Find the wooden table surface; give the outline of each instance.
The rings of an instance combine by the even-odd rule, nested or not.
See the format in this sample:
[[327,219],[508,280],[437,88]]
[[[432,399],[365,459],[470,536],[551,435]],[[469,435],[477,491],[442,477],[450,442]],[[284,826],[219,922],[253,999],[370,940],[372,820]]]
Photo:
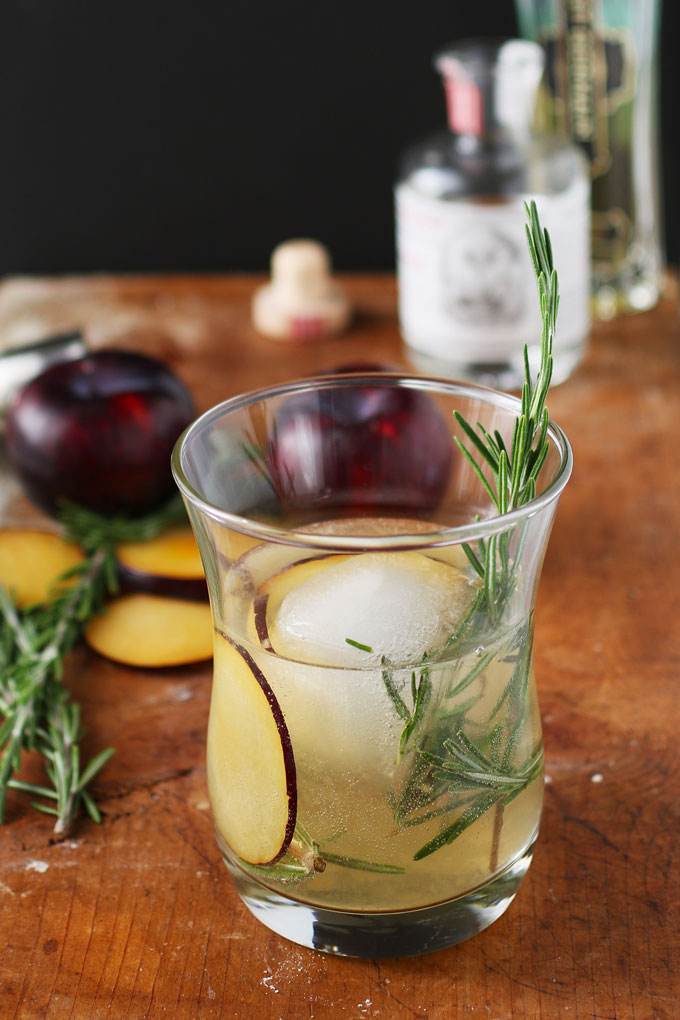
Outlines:
[[[113,743],[118,751],[95,785],[104,816],[101,827],[83,820],[68,839],[54,841],[49,820],[14,796],[0,837],[0,1017],[4,1020],[136,1018],[252,1018],[256,1020],[467,1019],[677,1020],[680,1015],[680,746],[678,696],[680,657],[680,337],[676,288],[670,292],[655,311],[594,327],[589,356],[574,376],[550,394],[550,410],[574,444],[575,470],[559,509],[543,573],[538,610],[536,660],[547,760],[546,808],[534,863],[513,905],[496,924],[466,944],[417,959],[359,960],[335,958],[289,944],[257,923],[237,899],[217,852],[206,793],[204,747],[211,678],[210,666],[154,671],[123,669],[79,648],[68,664],[68,682],[84,708],[87,753]],[[164,357],[190,385],[200,409],[252,386],[281,381],[362,357],[404,364],[397,331],[394,281],[387,277],[352,277],[344,281],[359,310],[353,329],[340,339],[295,348],[256,337],[248,321],[253,277],[8,280],[0,288],[0,343],[12,343],[78,324],[91,344],[140,348]]]

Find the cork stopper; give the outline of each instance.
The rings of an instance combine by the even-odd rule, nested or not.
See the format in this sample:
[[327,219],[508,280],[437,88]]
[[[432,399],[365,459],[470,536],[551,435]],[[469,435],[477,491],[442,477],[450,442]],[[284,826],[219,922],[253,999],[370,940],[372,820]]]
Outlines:
[[271,281],[256,291],[253,300],[253,322],[258,331],[275,339],[298,340],[313,339],[340,331],[347,325],[350,315],[350,306],[345,296],[332,278],[329,253],[323,245],[311,239],[296,239],[281,244],[274,250],[271,260]]

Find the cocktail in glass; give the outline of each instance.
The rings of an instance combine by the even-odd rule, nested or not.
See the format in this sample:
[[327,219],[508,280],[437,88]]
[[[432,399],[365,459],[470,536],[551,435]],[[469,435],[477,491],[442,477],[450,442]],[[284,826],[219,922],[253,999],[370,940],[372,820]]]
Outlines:
[[217,837],[227,868],[245,904],[269,928],[301,944],[345,955],[394,956],[427,952],[461,941],[486,927],[508,907],[530,863],[542,811],[543,755],[532,656],[536,588],[556,505],[571,471],[571,452],[560,427],[549,423],[547,452],[531,500],[500,516],[485,484],[455,441],[469,442],[453,411],[510,446],[519,400],[481,387],[391,375],[325,376],[236,397],[209,411],[189,428],[176,448],[173,465],[203,556],[215,625],[214,677],[207,742],[208,781]]

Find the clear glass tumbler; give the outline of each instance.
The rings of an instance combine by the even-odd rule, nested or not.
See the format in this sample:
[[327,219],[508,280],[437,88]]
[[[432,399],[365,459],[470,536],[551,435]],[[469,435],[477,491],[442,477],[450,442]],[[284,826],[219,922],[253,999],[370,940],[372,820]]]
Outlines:
[[543,753],[532,656],[537,583],[556,505],[571,471],[571,448],[557,425],[548,426],[549,452],[538,477],[535,497],[519,509],[499,517],[483,483],[454,440],[465,439],[453,411],[510,441],[520,402],[504,393],[452,382],[378,374],[321,377],[231,398],[197,419],[177,444],[172,463],[203,556],[215,625],[214,676],[207,742],[208,783],[219,845],[232,880],[246,905],[267,927],[300,944],[347,956],[399,956],[433,951],[466,939],[492,923],[510,904],[531,861],[543,803]]

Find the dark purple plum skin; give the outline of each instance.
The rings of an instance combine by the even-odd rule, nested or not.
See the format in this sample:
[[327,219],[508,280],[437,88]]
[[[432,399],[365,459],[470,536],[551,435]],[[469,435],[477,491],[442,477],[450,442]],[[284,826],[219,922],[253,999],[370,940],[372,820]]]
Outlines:
[[169,463],[174,443],[196,414],[191,394],[178,377],[162,362],[134,352],[110,349],[93,352],[83,358],[54,365],[29,382],[16,396],[8,414],[6,437],[8,459],[31,499],[50,515],[57,514],[64,499],[109,516],[115,514],[136,517],[152,511],[167,501],[175,490]]
[[380,514],[402,513],[408,516],[429,517],[447,490],[455,463],[452,430],[432,398],[418,390],[369,384],[304,391],[289,398],[277,411],[273,440],[269,449],[270,472],[283,509],[287,512],[330,510],[335,513]]
[[119,584],[122,591],[156,595],[190,601],[208,601],[208,591],[206,582],[204,577],[197,578],[189,577],[175,577],[136,570],[117,561],[117,571]]

